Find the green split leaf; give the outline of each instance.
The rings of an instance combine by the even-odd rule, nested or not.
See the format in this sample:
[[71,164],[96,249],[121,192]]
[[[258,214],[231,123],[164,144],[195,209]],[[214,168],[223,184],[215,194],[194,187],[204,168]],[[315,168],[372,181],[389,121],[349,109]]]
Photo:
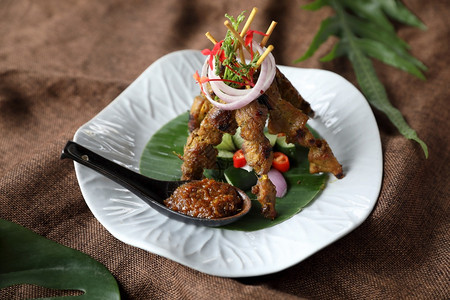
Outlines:
[[407,72],[421,79],[426,80],[422,72],[428,70],[424,64],[409,53],[409,45],[397,36],[390,19],[426,30],[425,25],[398,0],[317,0],[303,7],[303,9],[314,11],[326,6],[331,6],[336,14],[324,20],[306,52],[296,62],[303,61],[311,57],[322,44],[332,36],[339,38],[330,52],[319,60],[324,61],[330,61],[338,57],[345,56],[349,59],[352,65],[361,90],[371,105],[385,114],[402,135],[420,144],[426,157],[428,157],[428,147],[418,136],[415,130],[410,127],[399,110],[390,103],[386,90],[376,73],[370,58],[376,59],[391,66]]
[[104,266],[87,255],[76,250],[64,246],[40,236],[32,231],[12,222],[0,219],[0,289],[14,285],[25,284],[37,285],[47,288],[61,290],[75,290],[84,292],[83,295],[63,298],[90,299],[103,299],[107,300],[120,299],[120,293],[116,280]]

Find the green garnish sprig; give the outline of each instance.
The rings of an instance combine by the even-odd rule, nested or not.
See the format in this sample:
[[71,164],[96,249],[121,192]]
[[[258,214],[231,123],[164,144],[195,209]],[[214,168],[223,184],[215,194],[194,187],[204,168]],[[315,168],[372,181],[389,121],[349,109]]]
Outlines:
[[[263,48],[277,23],[273,21],[266,33],[249,29],[257,10],[255,6],[241,31],[239,31],[240,24],[245,20],[244,11],[236,18],[227,14],[224,15],[228,19],[224,24],[228,29],[224,40],[218,41],[208,32],[204,35],[214,44],[213,50],[205,49],[201,53],[210,56],[209,63],[211,68],[213,68],[212,62],[214,57],[214,67],[216,75],[220,77],[226,84],[234,88],[243,88],[246,86],[254,86],[255,75],[265,57],[273,50],[273,45],[268,46],[262,54],[253,50],[253,35],[256,33],[265,36],[259,45]],[[196,73],[194,76],[198,82],[203,82],[209,80],[200,78]],[[250,59],[245,59],[244,50],[245,48],[250,55]]]

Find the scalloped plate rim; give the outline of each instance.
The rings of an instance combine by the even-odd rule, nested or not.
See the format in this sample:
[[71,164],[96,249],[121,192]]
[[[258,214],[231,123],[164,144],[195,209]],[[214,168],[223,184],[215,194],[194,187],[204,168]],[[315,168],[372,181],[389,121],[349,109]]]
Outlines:
[[[133,235],[138,231],[125,223],[111,221],[106,201],[110,201],[119,194],[125,194],[122,200],[131,197],[113,182],[85,167],[75,163],[75,170],[84,199],[95,217],[113,236],[126,243],[165,257],[196,270],[212,275],[227,277],[243,277],[264,275],[280,271],[296,264],[342,237],[356,228],[368,217],[376,203],[381,187],[383,167],[380,137],[374,116],[362,94],[350,83],[339,75],[329,71],[314,69],[302,69],[293,67],[279,66],[280,70],[285,74],[319,113],[319,118],[311,120],[314,128],[328,140],[333,149],[338,149],[336,155],[341,161],[348,174],[340,181],[330,178],[324,191],[312,204],[292,218],[274,227],[253,232],[232,232],[221,229],[201,228],[193,228],[151,212],[151,208],[140,206],[140,199],[132,199],[131,203],[137,207],[135,221],[139,227],[140,217],[148,215],[152,221],[146,222],[173,229],[172,236],[164,237],[164,230],[158,233],[163,236],[164,243],[139,239]],[[111,155],[110,159],[121,162],[133,169],[138,169],[140,153],[134,153],[135,157],[129,158],[118,149],[110,145],[111,149],[96,145],[98,136],[115,139],[111,133],[96,132],[96,126],[104,121],[115,130],[119,127],[126,127],[127,114],[140,114],[140,112],[125,112],[125,119],[116,108],[128,109],[125,104],[135,103],[132,96],[145,99],[148,95],[135,90],[139,87],[144,87],[156,77],[152,72],[161,72],[162,65],[166,66],[171,63],[173,68],[182,68],[174,62],[180,59],[190,58],[196,68],[203,58],[198,50],[182,50],[167,54],[148,67],[138,78],[104,109],[92,119],[77,130],[74,140],[106,156]],[[336,190],[341,193],[346,180],[354,180],[361,172],[367,177],[370,170],[372,182],[360,182],[361,189],[351,195],[356,208],[350,208],[338,217],[344,220],[335,220],[328,207],[324,207],[324,197],[335,198],[329,191]],[[219,245],[217,250],[222,256],[213,257],[208,260],[199,258],[201,249],[195,252],[187,239],[180,252],[180,245],[166,245],[167,240],[174,239],[181,229],[189,233],[194,240],[201,235],[211,235],[211,239],[218,239],[232,244],[229,248]],[[358,127],[364,125],[370,136],[369,145],[355,144],[356,151],[366,151],[347,158],[346,149],[340,149],[337,139],[342,138],[342,132],[350,131],[362,135],[363,140],[365,132]],[[288,255],[281,261],[274,257],[266,257],[256,250],[252,251],[249,247],[261,247],[269,253],[281,249],[275,244],[264,244],[264,240],[279,240],[283,247],[300,247],[301,251],[288,250]],[[350,93],[356,102],[357,111],[339,109],[333,110],[335,103],[328,101],[333,98],[337,102],[346,101],[335,97],[342,92]],[[335,91],[320,92],[314,89],[318,79],[333,82],[338,86]],[[322,222],[318,228],[326,228],[321,232],[307,232],[305,225]],[[324,233],[334,221],[348,224],[339,230],[329,228],[331,234]],[[135,132],[139,136],[141,147],[149,140],[150,134]],[[92,190],[101,186],[108,191],[99,192]],[[163,117],[169,121],[178,111]],[[188,84],[191,95],[195,90],[195,85]],[[147,239],[151,238],[152,232],[140,229],[145,232]],[[298,236],[306,236],[306,240],[295,240]],[[246,248],[240,247],[236,242],[243,242]],[[356,162],[366,164],[362,169]],[[134,219],[123,214],[123,219]],[[346,200],[336,197],[338,203]],[[291,234],[289,240],[283,234]],[[364,124],[358,123],[363,116]],[[161,74],[168,77],[174,74]],[[317,238],[322,234],[324,239]],[[339,120],[341,114],[346,115]],[[352,115],[357,121],[350,119]],[[133,144],[126,141],[126,145]],[[348,165],[344,164],[348,158]],[[153,132],[158,128],[152,128]]]

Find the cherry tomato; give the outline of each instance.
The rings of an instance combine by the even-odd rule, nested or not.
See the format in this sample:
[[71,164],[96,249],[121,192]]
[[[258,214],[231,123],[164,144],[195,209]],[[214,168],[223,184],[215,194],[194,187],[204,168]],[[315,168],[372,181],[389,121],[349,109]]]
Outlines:
[[290,166],[288,156],[281,152],[274,152],[272,166],[276,169],[281,172],[285,172],[289,170]]
[[244,154],[242,150],[237,150],[233,156],[233,166],[236,168],[240,168],[246,165],[246,160],[244,156]]

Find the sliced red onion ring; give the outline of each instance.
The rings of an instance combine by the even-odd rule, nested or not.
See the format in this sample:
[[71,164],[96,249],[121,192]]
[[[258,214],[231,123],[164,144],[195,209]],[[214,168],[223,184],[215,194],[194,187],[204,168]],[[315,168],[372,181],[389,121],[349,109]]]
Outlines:
[[[276,71],[275,61],[273,56],[270,52],[261,65],[259,77],[254,87],[247,89],[235,89],[227,85],[222,81],[209,81],[211,88],[218,97],[226,103],[221,103],[214,100],[209,93],[205,92],[206,98],[214,105],[225,110],[233,110],[241,108],[258,98],[261,95],[269,88],[273,81]],[[214,69],[210,70],[209,65],[209,59],[207,58],[202,69],[202,77],[208,75],[208,78],[213,79],[220,79],[215,73]],[[256,42],[253,42],[253,47],[262,54],[264,50]],[[206,83],[202,84],[203,91],[207,91]]]
[[268,176],[271,181],[275,186],[276,190],[276,197],[282,198],[286,193],[287,191],[287,183],[284,177],[281,172],[277,170],[272,168],[268,173]]

